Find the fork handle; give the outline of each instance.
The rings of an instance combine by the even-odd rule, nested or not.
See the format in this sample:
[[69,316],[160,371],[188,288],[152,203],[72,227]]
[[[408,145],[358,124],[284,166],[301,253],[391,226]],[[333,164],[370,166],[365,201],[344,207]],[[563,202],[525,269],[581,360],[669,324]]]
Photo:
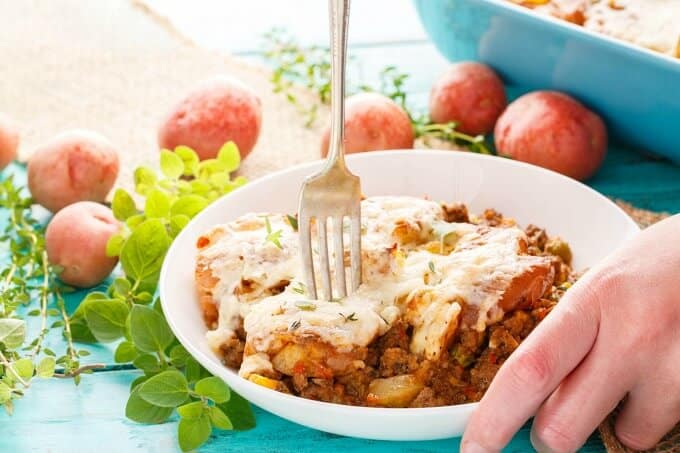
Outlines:
[[330,25],[331,33],[330,49],[331,53],[331,115],[329,149],[326,168],[338,167],[345,168],[344,153],[344,109],[347,36],[350,0],[329,0]]

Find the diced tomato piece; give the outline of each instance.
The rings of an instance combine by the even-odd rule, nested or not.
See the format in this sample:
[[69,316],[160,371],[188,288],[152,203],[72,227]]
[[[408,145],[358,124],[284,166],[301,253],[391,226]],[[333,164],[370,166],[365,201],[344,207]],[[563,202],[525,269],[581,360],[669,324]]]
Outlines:
[[493,353],[489,353],[488,359],[491,364],[495,364],[497,363],[497,359],[496,355],[492,352]]
[[197,248],[201,249],[202,248],[203,248],[210,244],[210,239],[204,236],[200,236],[197,241]]

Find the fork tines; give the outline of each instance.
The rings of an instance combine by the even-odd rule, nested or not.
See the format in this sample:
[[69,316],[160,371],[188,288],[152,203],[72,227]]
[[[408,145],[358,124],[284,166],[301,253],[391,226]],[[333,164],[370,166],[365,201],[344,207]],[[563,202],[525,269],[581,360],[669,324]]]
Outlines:
[[[322,215],[314,216],[307,215],[304,210],[300,210],[299,231],[301,239],[301,254],[305,273],[306,283],[310,297],[315,299],[319,298],[316,286],[316,278],[312,240],[312,222],[316,225],[319,274],[319,280],[324,296],[327,300],[346,297],[347,293],[347,281],[345,269],[344,230],[344,218],[348,217],[350,221],[350,251],[351,287],[354,291],[361,283],[361,229],[360,208],[356,208],[344,215],[337,214],[326,216]],[[333,237],[333,243],[334,265],[331,271],[328,243],[328,234],[329,222]],[[331,273],[335,273],[335,291],[332,290],[331,279]]]

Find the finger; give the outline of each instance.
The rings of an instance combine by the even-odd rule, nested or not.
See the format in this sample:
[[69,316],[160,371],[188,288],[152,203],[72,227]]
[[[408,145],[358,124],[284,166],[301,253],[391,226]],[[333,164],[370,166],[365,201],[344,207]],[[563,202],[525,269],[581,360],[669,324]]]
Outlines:
[[616,406],[634,384],[637,374],[632,373],[627,363],[611,356],[611,347],[606,340],[600,337],[584,361],[566,378],[541,407],[534,418],[531,434],[531,440],[537,452],[569,452],[577,450],[597,427]]
[[680,388],[677,383],[663,382],[657,379],[653,382],[649,381],[642,383],[631,392],[616,420],[615,431],[617,436],[622,443],[635,450],[645,450],[651,448],[680,421],[680,395],[676,389]]
[[464,434],[461,446],[462,451],[498,451],[506,445],[518,429],[522,426],[559,384],[565,376],[573,370],[590,350],[596,338],[599,322],[599,303],[592,289],[594,277],[583,276],[566,294],[550,315],[539,325],[501,367],[471,418]]

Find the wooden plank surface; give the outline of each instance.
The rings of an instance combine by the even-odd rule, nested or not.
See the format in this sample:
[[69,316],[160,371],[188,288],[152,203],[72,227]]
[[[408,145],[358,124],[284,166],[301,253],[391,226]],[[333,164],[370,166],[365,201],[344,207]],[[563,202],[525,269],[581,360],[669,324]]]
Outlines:
[[[175,432],[178,426],[172,421],[158,425],[141,425],[124,419],[124,408],[130,383],[140,374],[136,371],[107,371],[85,376],[77,388],[70,380],[36,380],[25,399],[17,404],[14,416],[10,420],[5,414],[0,414],[0,452],[51,452],[55,453],[126,452],[177,452]],[[308,429],[257,409],[256,414],[258,425],[254,430],[243,432],[215,432],[201,452],[252,452],[309,453],[335,451],[370,452],[449,452],[458,450],[459,439],[450,439],[428,442],[391,442],[363,440],[343,437]],[[531,451],[528,426],[525,426],[505,451],[515,453]],[[594,438],[581,450],[588,453],[602,451],[598,441]]]

